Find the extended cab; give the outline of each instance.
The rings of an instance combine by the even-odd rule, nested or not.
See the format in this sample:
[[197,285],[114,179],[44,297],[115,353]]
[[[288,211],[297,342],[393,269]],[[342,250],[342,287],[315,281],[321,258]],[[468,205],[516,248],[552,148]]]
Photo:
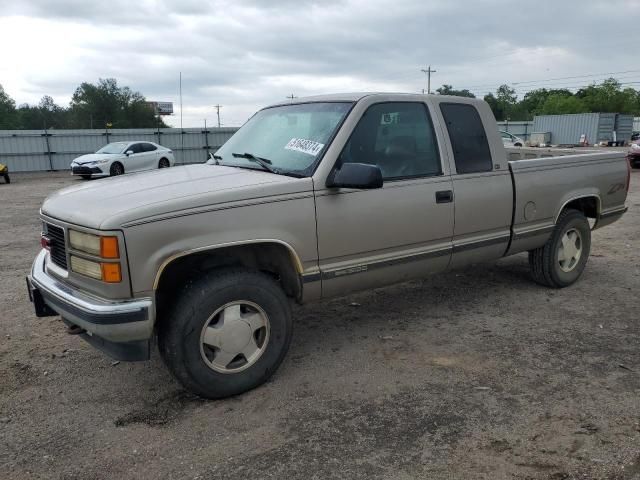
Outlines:
[[71,330],[119,360],[147,360],[152,338],[156,337],[161,354],[172,373],[192,392],[212,398],[236,394],[262,384],[277,368],[288,350],[292,329],[290,305],[409,280],[476,262],[528,251],[533,280],[553,288],[569,286],[580,277],[589,256],[592,228],[600,228],[622,217],[631,174],[623,152],[558,155],[542,149],[505,149],[491,111],[484,101],[457,97],[392,94],[344,94],[301,99],[260,109],[207,163],[138,174],[67,188],[50,195],[41,208],[43,247],[27,280],[37,316],[60,314]]

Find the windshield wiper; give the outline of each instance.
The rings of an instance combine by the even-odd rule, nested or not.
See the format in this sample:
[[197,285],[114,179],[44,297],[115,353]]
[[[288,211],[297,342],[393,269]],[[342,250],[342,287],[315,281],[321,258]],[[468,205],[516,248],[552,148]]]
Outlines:
[[280,170],[275,168],[271,166],[272,162],[269,160],[264,158],[258,157],[250,153],[232,153],[232,156],[236,158],[244,158],[258,164],[266,171],[276,174],[281,174]]

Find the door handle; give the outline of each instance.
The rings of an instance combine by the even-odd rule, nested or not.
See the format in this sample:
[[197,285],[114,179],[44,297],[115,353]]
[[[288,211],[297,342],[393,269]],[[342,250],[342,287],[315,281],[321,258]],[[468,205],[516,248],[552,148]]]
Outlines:
[[451,190],[447,190],[445,191],[437,191],[435,194],[436,199],[436,203],[449,203],[453,202],[453,191]]

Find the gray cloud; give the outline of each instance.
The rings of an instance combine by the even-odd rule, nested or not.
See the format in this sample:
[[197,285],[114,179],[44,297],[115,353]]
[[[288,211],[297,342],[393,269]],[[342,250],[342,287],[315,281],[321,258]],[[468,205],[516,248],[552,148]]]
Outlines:
[[[29,48],[11,38],[11,49],[24,50],[30,61],[0,68],[0,82],[18,102],[33,102],[46,93],[65,103],[81,81],[94,81],[100,77],[115,77],[122,83],[156,100],[178,101],[178,74],[183,71],[184,124],[199,124],[205,116],[213,120],[212,104],[222,103],[225,123],[241,123],[259,106],[278,100],[292,93],[298,96],[344,90],[390,90],[419,91],[425,84],[421,70],[428,62],[437,69],[431,86],[447,83],[483,94],[504,82],[532,82],[515,88],[521,96],[526,89],[545,85],[534,80],[606,72],[638,70],[621,76],[624,82],[640,82],[640,68],[632,68],[632,43],[640,16],[640,0],[536,2],[521,5],[504,0],[471,1],[421,0],[324,2],[306,0],[244,1],[233,2],[192,0],[86,2],[74,0],[25,0],[0,6],[0,40],[6,45],[2,25],[18,22],[43,45],[43,49]],[[601,78],[594,76],[574,80],[547,82],[554,86],[570,86]],[[50,35],[56,36],[52,52],[47,50]],[[50,66],[45,70],[38,68],[39,56]]]

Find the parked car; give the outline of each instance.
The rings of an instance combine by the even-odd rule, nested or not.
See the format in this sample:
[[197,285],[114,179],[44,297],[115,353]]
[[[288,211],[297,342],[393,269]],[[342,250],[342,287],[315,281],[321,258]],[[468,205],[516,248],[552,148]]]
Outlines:
[[5,183],[9,184],[10,182],[9,171],[8,166],[5,165],[0,163],[0,175],[4,177]]
[[628,157],[631,167],[636,168],[640,168],[640,140],[635,140],[630,143],[628,153]]
[[631,141],[638,140],[640,139],[640,132],[633,132],[630,139]]
[[132,142],[114,142],[103,147],[93,154],[83,155],[73,160],[70,166],[72,175],[78,175],[86,179],[94,177],[115,176],[126,173],[170,167],[175,164],[173,152],[167,148],[152,142],[144,141],[134,141]]
[[513,146],[520,147],[524,146],[524,140],[508,132],[503,131],[499,131],[502,137],[503,144],[506,146]]
[[299,99],[276,104],[259,111],[215,153],[211,161],[140,178],[133,176],[67,188],[48,197],[41,206],[42,246],[27,281],[37,317],[59,314],[72,331],[118,360],[147,360],[155,338],[164,361],[183,386],[201,396],[215,398],[238,394],[264,383],[282,363],[292,337],[291,305],[396,283],[526,251],[534,281],[556,289],[574,284],[586,267],[591,245],[590,217],[600,229],[624,215],[630,175],[624,152],[582,153],[549,157],[547,152],[527,154],[527,160],[508,160],[489,105],[477,99],[436,95],[398,94],[344,94]]

